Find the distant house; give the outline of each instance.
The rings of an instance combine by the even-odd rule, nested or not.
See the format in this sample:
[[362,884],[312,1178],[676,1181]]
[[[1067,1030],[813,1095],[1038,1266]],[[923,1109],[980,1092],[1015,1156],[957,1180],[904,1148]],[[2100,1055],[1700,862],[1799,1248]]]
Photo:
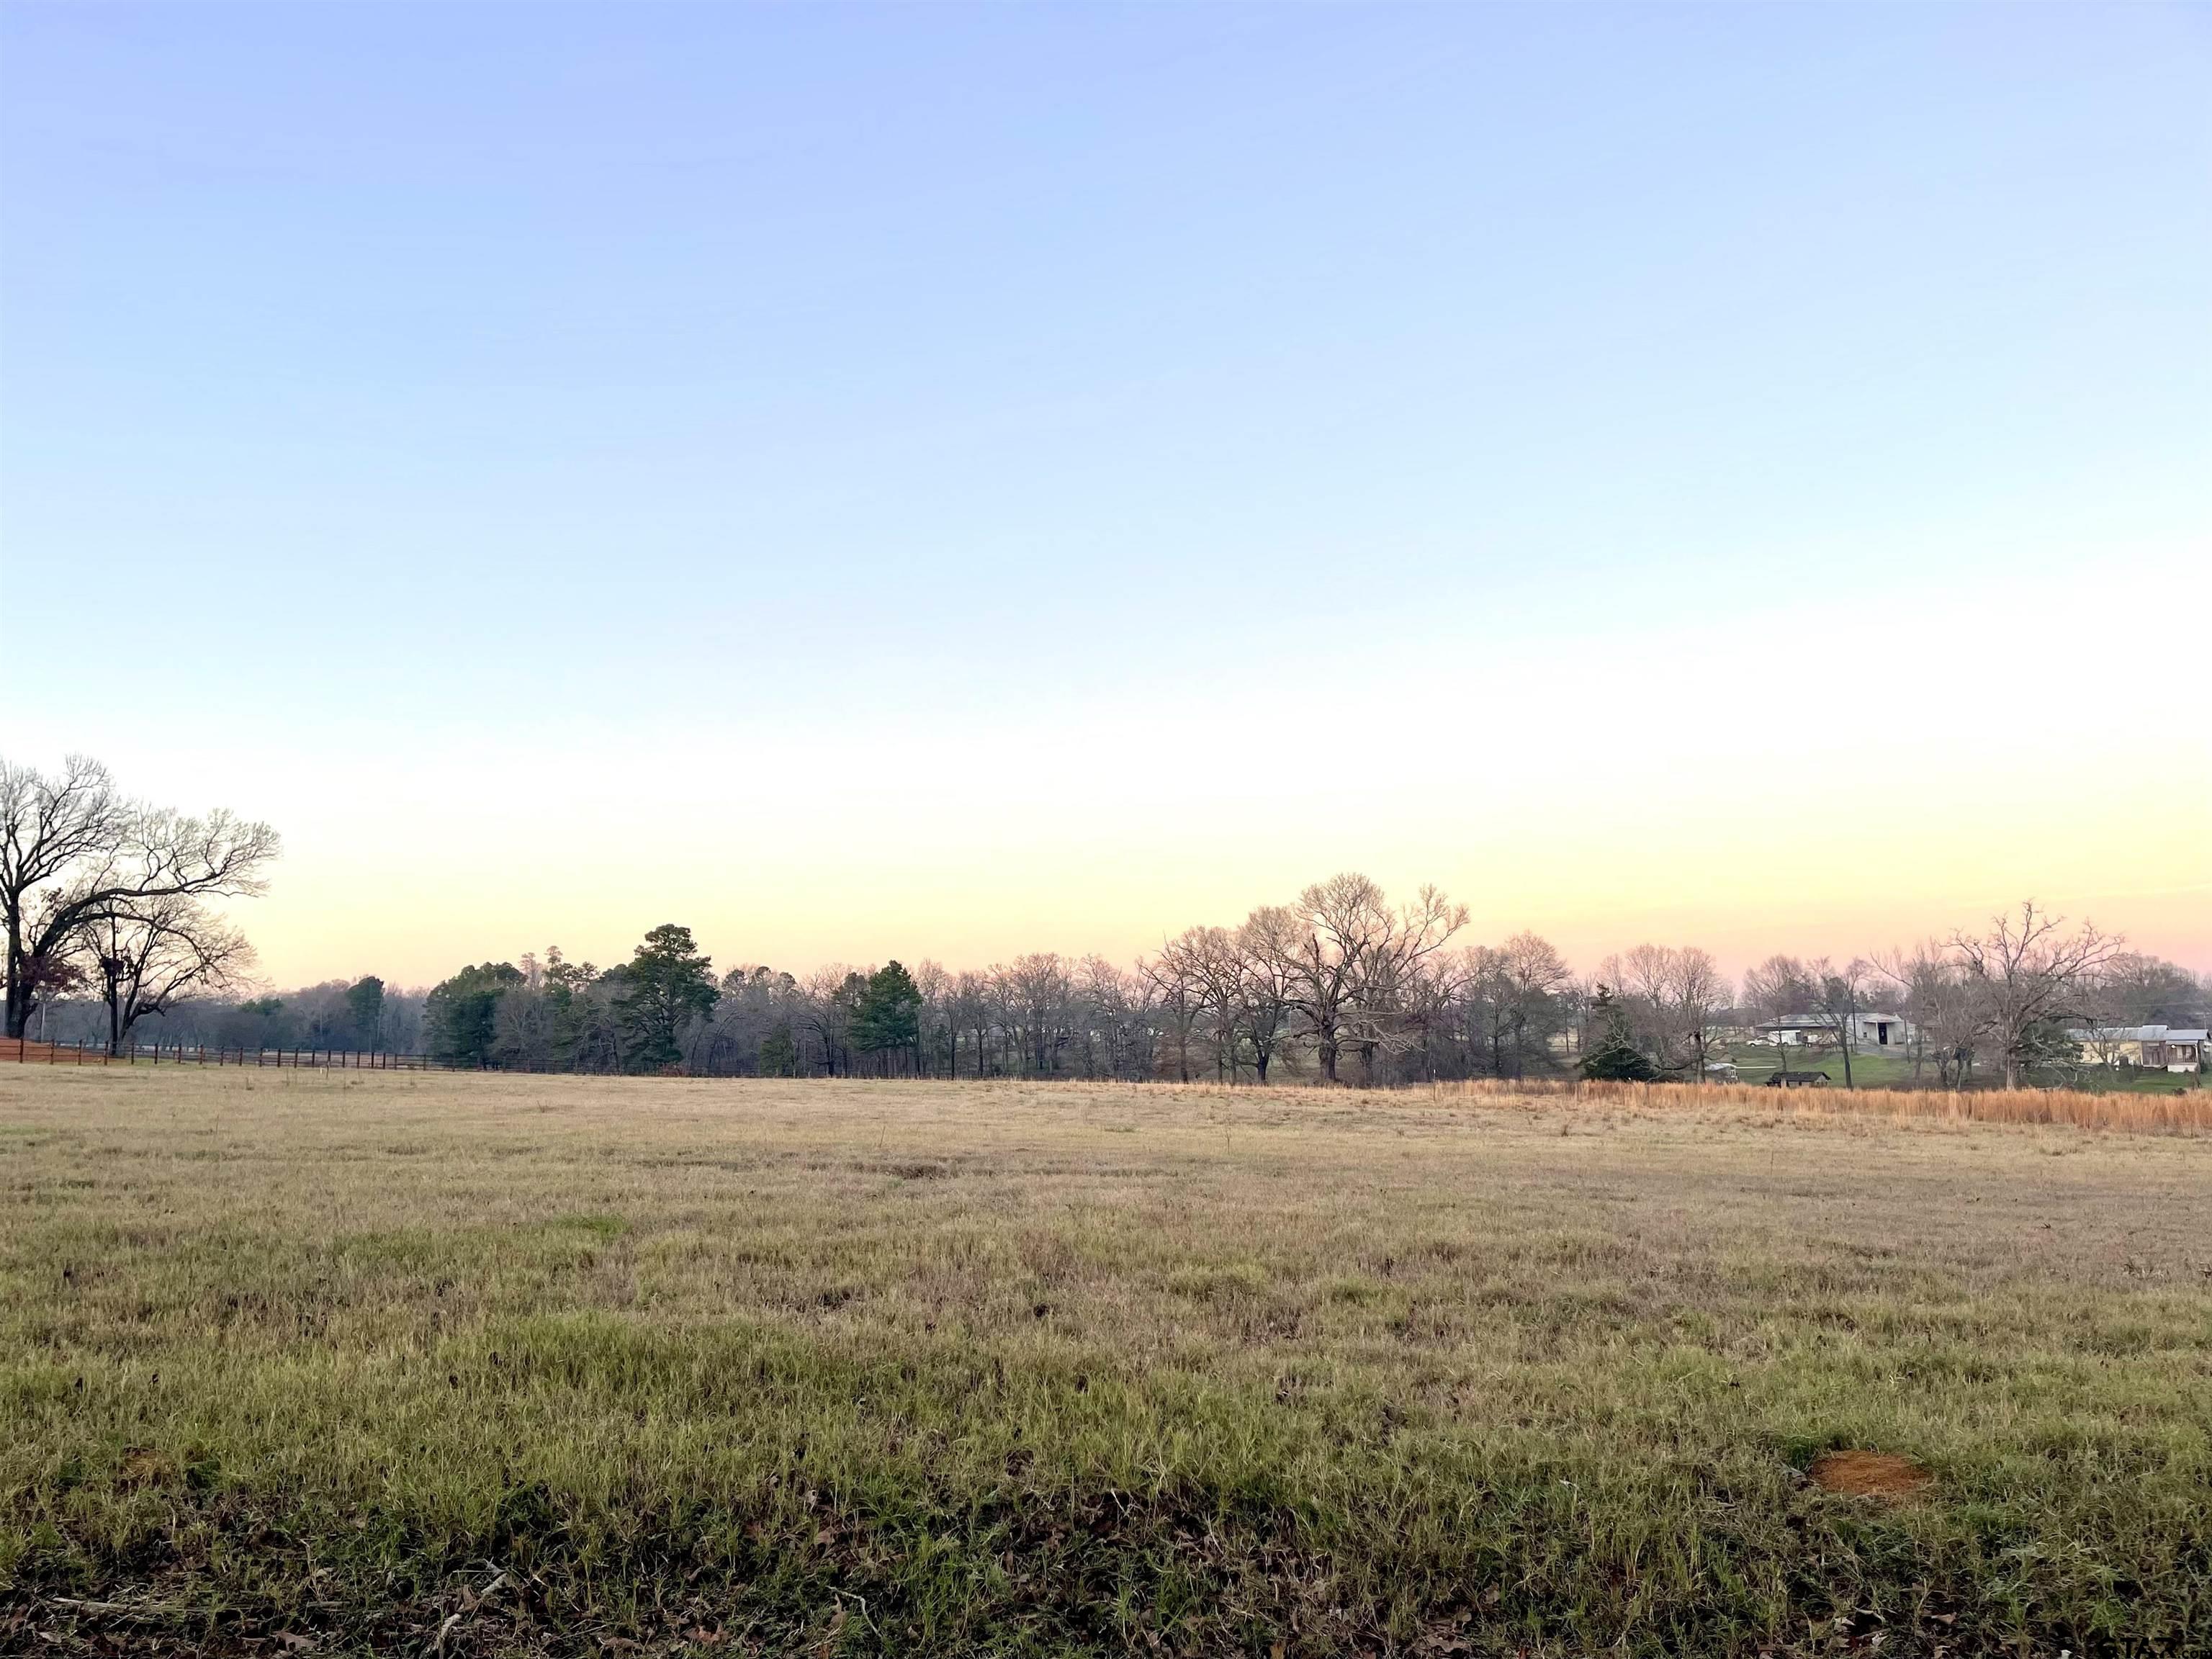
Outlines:
[[2209,1036],[2207,1029],[2148,1024],[2138,1026],[2104,1027],[2068,1030],[2067,1037],[2080,1046],[2082,1060],[2112,1066],[2129,1064],[2178,1073],[2201,1073],[2204,1068]]
[[[1902,1016],[1884,1012],[1852,1014],[1843,1023],[1849,1027],[1853,1050],[1867,1052],[1902,1052],[1909,1046],[1911,1033],[1910,1024]],[[1754,1028],[1760,1041],[1784,1046],[1832,1043],[1838,1036],[1837,1023],[1808,1016],[1796,1016],[1764,1023]]]

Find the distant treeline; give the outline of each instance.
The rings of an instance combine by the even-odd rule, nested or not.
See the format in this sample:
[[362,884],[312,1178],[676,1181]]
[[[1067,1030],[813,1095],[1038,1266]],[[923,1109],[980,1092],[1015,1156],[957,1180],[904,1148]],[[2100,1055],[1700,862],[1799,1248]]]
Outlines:
[[278,846],[274,831],[218,811],[194,819],[119,796],[98,763],[74,757],[53,776],[0,761],[0,905],[6,917],[8,1033],[72,1041],[422,1053],[459,1065],[592,1073],[1273,1080],[1296,1078],[1374,1085],[1577,1072],[1590,1077],[1707,1079],[1722,1066],[1717,1045],[1764,1022],[1793,1021],[1840,1054],[1847,1082],[1863,1018],[1875,1010],[1900,1017],[1914,1078],[1951,1087],[1988,1075],[2009,1085],[2090,1063],[2076,1029],[2203,1023],[2209,988],[2181,968],[2133,952],[2088,925],[2069,929],[2031,902],[1973,933],[1843,962],[1772,956],[1735,985],[1704,949],[1641,945],[1578,976],[1547,940],[1523,932],[1497,944],[1466,944],[1467,909],[1431,886],[1395,905],[1365,876],[1341,873],[1230,927],[1193,927],[1131,965],[1038,951],[978,971],[953,971],[932,962],[818,968],[803,976],[747,963],[718,975],[686,927],[655,927],[624,963],[603,969],[556,950],[465,966],[427,992],[398,991],[374,975],[277,994],[252,986],[251,947],[204,899],[258,893]]
[[[426,993],[389,990],[374,975],[283,994],[173,1007],[145,1040],[231,1047],[381,1048],[502,1069],[718,1076],[1002,1077],[1243,1081],[1337,1079],[1375,1087],[1435,1080],[1569,1075],[1693,1079],[1716,1074],[1723,1042],[1777,1018],[1809,1021],[1824,1052],[1849,1059],[1863,1017],[1877,1009],[1911,1022],[1905,1052],[1927,1085],[2068,1080],[2092,1059],[2066,1034],[2071,1024],[2202,1024],[2208,988],[2176,965],[2115,949],[2081,951],[2094,935],[2054,929],[2032,907],[1991,927],[2011,953],[1993,956],[1986,939],[1844,963],[1772,957],[1735,986],[1700,949],[1639,945],[1578,977],[1545,939],[1523,933],[1493,946],[1455,945],[1462,915],[1432,891],[1396,908],[1365,878],[1346,875],[1230,929],[1194,928],[1132,965],[1038,952],[981,971],[952,972],[932,962],[789,973],[747,963],[718,975],[687,927],[655,927],[625,963],[605,970],[554,950],[467,966]],[[76,1011],[56,1010],[60,1035],[74,1036]]]
[[[247,1050],[370,1051],[408,1054],[427,1053],[423,1012],[428,993],[390,988],[375,975],[355,981],[337,980],[293,989],[182,1000],[135,1020],[124,1041],[154,1045]],[[99,1000],[64,998],[41,1010],[30,1034],[66,1043],[105,1043],[108,1032],[107,1010]]]

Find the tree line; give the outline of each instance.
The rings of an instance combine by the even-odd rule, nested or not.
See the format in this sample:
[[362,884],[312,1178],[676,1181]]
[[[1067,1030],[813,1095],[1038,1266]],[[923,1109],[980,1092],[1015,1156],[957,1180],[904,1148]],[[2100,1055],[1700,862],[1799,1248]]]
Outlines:
[[1455,945],[1467,913],[1432,888],[1397,906],[1368,878],[1350,872],[1308,887],[1288,904],[1257,909],[1238,927],[1194,927],[1133,964],[1041,951],[981,970],[954,971],[933,962],[861,969],[833,964],[803,975],[747,963],[717,976],[687,927],[655,927],[626,963],[605,972],[557,951],[469,967],[429,992],[423,1018],[432,1052],[457,1063],[532,1069],[731,1075],[1270,1081],[1293,1079],[1384,1087],[1432,1080],[1542,1076],[1699,1080],[1723,1070],[1723,1043],[1764,1022],[1793,1021],[1842,1058],[1850,1085],[1861,1016],[1900,1017],[1914,1079],[1942,1086],[2053,1079],[2090,1060],[2066,1034],[2075,1025],[2201,1021],[2209,988],[2181,968],[2132,952],[2089,927],[2071,929],[2031,902],[1991,921],[1987,930],[1846,963],[1773,956],[1735,984],[1703,949],[1642,945],[1578,977],[1552,944],[1528,932],[1493,945]]
[[1549,941],[1526,931],[1492,945],[1465,942],[1468,909],[1431,886],[1395,903],[1368,877],[1342,872],[1231,926],[1194,926],[1133,963],[1038,951],[976,971],[933,963],[823,967],[802,975],[746,963],[720,975],[684,926],[653,927],[625,961],[603,969],[557,950],[467,965],[426,992],[391,988],[374,974],[276,995],[253,980],[251,945],[208,902],[259,893],[280,845],[273,830],[220,811],[193,818],[123,797],[98,763],[74,757],[53,776],[0,761],[0,904],[7,927],[7,1034],[21,1036],[41,1008],[97,1020],[100,1038],[119,1046],[143,1027],[210,1047],[422,1049],[452,1063],[534,1070],[778,1076],[1018,1077],[1393,1084],[1577,1073],[1590,1077],[1705,1079],[1723,1066],[1724,1042],[1763,1021],[1793,1020],[1826,1035],[1851,1075],[1858,1018],[1877,1010],[1906,1020],[1914,1079],[1953,1086],[1984,1078],[2013,1085],[2081,1060],[2072,1027],[2202,1019],[2209,988],[2184,970],[2027,903],[1980,930],[1845,962],[1772,956],[1735,984],[1701,948],[1641,945],[1578,976]]

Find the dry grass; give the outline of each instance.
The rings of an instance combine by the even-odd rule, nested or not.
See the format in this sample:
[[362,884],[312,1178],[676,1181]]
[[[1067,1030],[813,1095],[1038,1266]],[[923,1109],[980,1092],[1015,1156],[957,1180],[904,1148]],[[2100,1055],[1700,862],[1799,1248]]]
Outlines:
[[[2206,1651],[2212,1633],[2212,1139],[1870,1115],[1782,1091],[1450,1098],[1119,1087],[789,1084],[7,1067],[0,1096],[0,1644],[43,1650],[978,1653],[2141,1653]],[[1825,1492],[1805,1472],[1847,1449],[1907,1458],[1930,1482],[1907,1502]]]
[[1961,1091],[1831,1087],[1779,1090],[1761,1085],[1602,1083],[1482,1080],[1442,1085],[1431,1091],[1433,1097],[1544,1103],[1569,1098],[1605,1102],[1645,1110],[1739,1107],[1783,1115],[1861,1116],[2002,1124],[2056,1125],[2142,1133],[2212,1133],[2212,1091],[2177,1080],[2173,1090],[2162,1093],[2031,1089]]

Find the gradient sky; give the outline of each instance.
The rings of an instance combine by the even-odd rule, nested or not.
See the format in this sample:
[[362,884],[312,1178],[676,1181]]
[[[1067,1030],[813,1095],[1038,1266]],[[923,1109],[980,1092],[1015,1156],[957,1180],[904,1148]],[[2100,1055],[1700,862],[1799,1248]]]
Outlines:
[[660,921],[690,922],[720,962],[987,961],[1032,947],[1127,955],[1345,867],[1466,897],[1482,939],[1534,926],[1583,964],[1643,939],[1707,945],[1735,969],[1774,948],[1853,953],[1945,930],[2028,894],[2212,969],[2212,11],[2164,7],[1376,8],[59,7],[0,8],[0,696],[11,758],[92,751],[156,798],[268,817],[289,850],[249,926],[277,983],[374,970],[408,983],[554,942],[606,962]]

